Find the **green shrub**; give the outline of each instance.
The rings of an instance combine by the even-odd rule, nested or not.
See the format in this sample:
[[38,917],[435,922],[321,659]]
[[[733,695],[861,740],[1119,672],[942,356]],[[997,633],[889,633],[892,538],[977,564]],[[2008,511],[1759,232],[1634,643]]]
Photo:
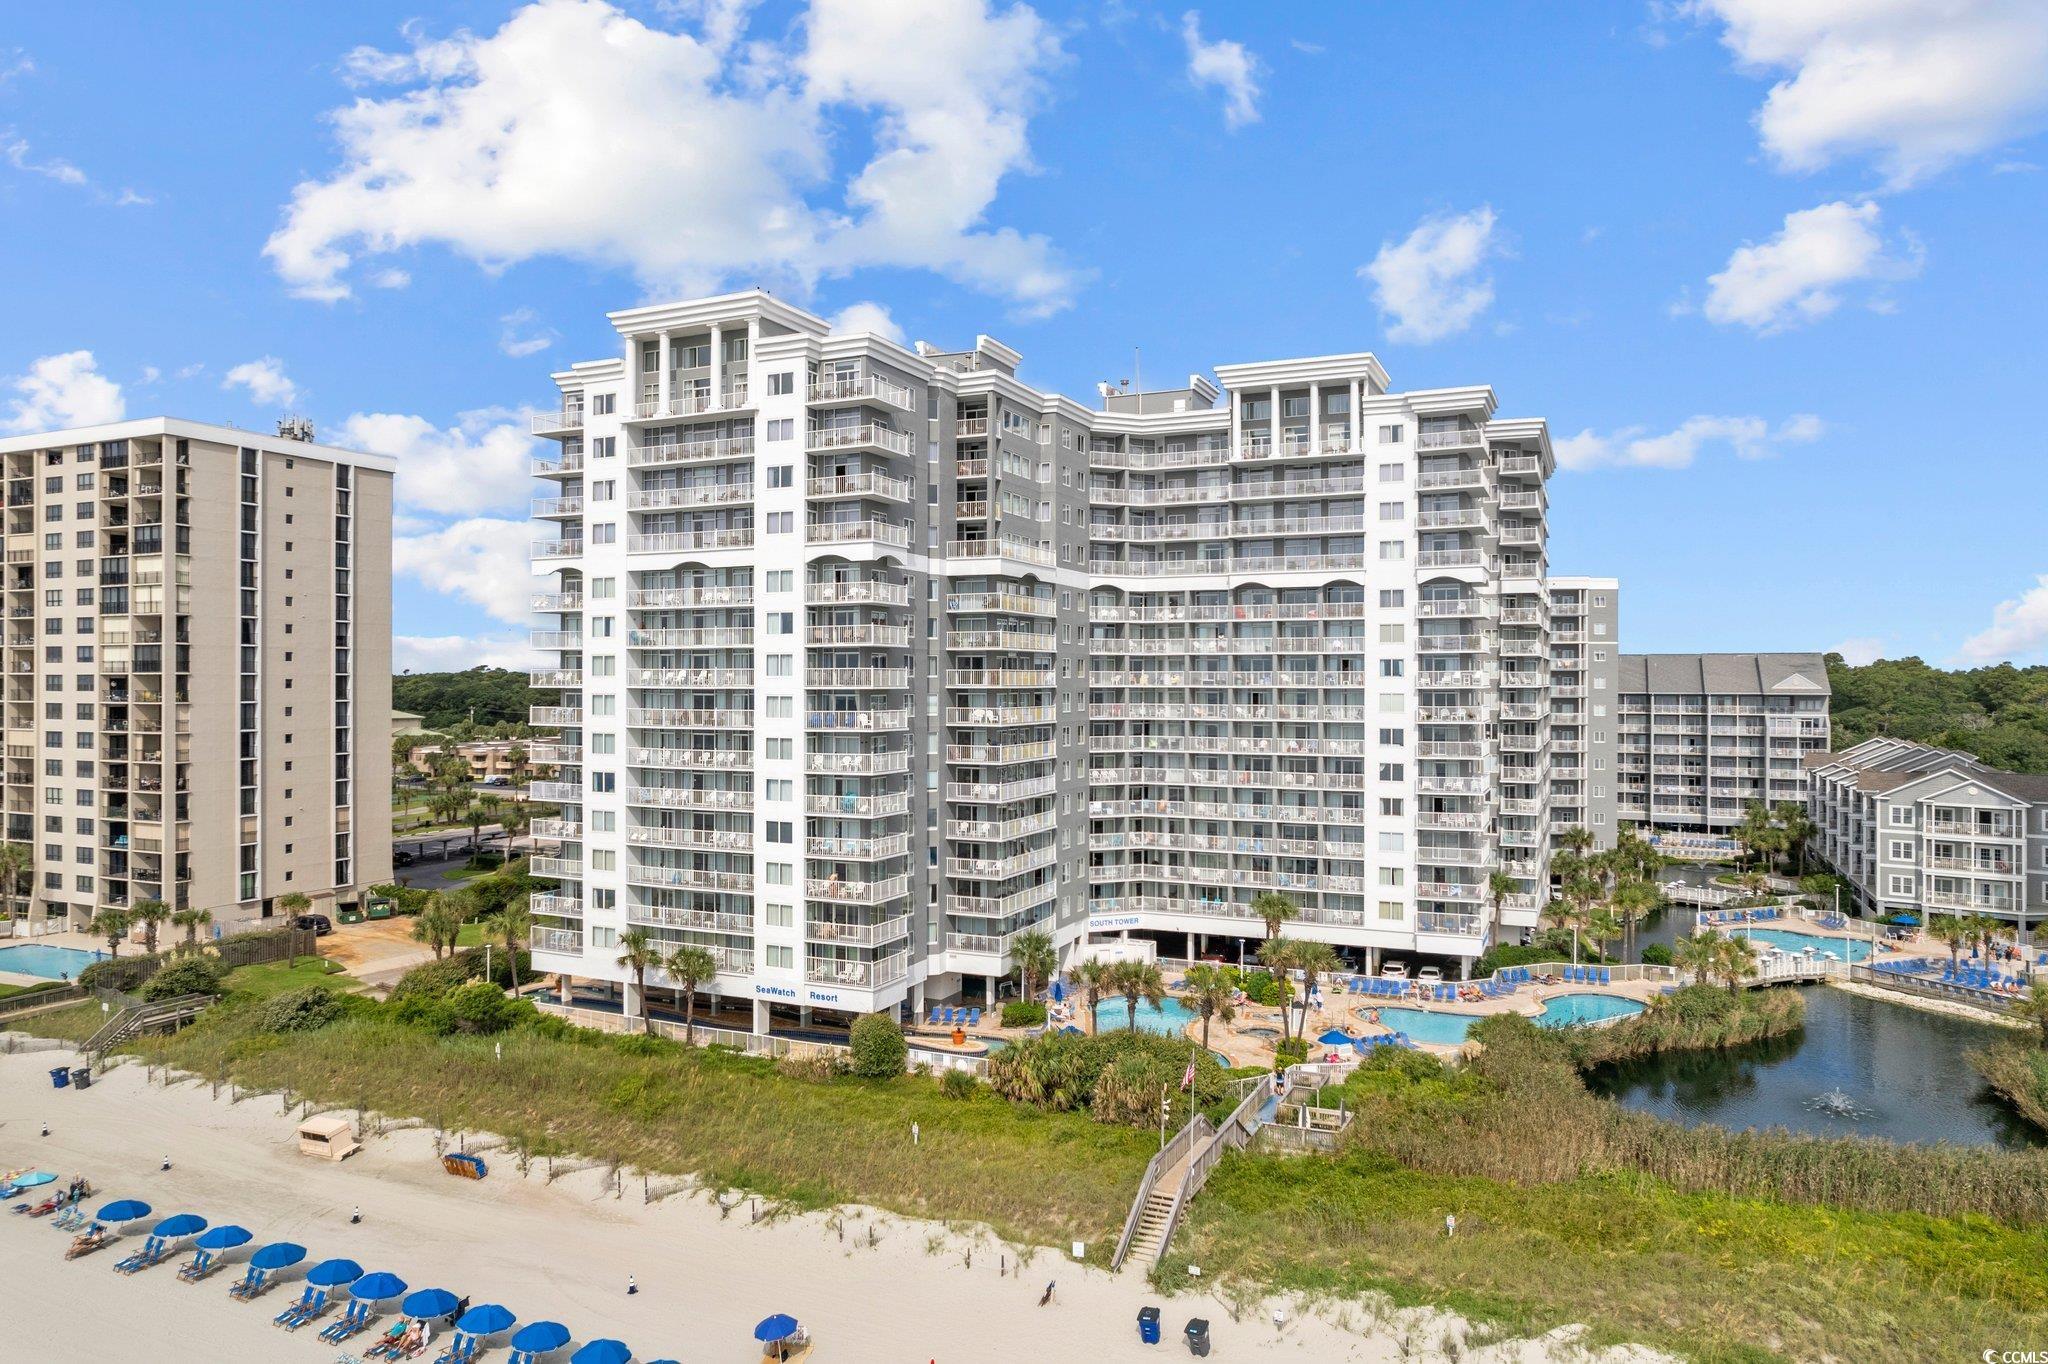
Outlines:
[[1001,1015],[1001,1024],[1005,1027],[1031,1027],[1045,1024],[1048,1016],[1045,1003],[1034,1001],[1013,1000],[1004,1004]]
[[1305,1039],[1289,1037],[1276,1044],[1275,1053],[1275,1070],[1283,1069],[1287,1066],[1307,1061],[1308,1048]]
[[1672,949],[1669,945],[1661,943],[1651,943],[1644,946],[1641,953],[1643,964],[1667,966],[1672,965],[1673,961]]
[[227,970],[217,957],[200,954],[191,954],[174,959],[160,967],[138,990],[139,997],[148,1001],[164,1000],[192,994],[219,994]]
[[134,993],[157,971],[159,958],[146,955],[136,956],[103,959],[86,966],[79,974],[77,983],[88,990],[112,990],[124,993]]
[[1240,983],[1245,994],[1252,1003],[1265,1007],[1277,1007],[1283,1003],[1284,988],[1281,982],[1269,972],[1262,970],[1255,970],[1245,974]]
[[532,1009],[530,1004],[508,998],[498,986],[484,981],[475,981],[457,988],[445,997],[455,1032],[489,1034],[501,1032],[511,1027],[523,1013]]
[[[391,997],[394,1001],[404,998],[441,996],[464,984],[483,977],[487,952],[483,947],[459,950],[437,961],[428,961],[408,971],[391,990]],[[501,946],[488,951],[493,983],[509,988],[512,982]],[[522,979],[530,978],[529,953],[519,953],[519,966]]]
[[894,1078],[905,1073],[908,1049],[902,1030],[894,1018],[884,1014],[864,1014],[854,1022],[850,1034],[851,1069],[856,1076],[874,1079]]
[[948,1098],[961,1100],[973,1098],[981,1088],[979,1081],[969,1072],[948,1068],[941,1073],[938,1080],[939,1090]]
[[1204,1109],[1227,1098],[1230,1090],[1221,1065],[1190,1039],[1119,1030],[1096,1036],[1047,1035],[1019,1042],[989,1057],[988,1084],[1001,1097],[1061,1111],[1089,1109],[1101,1120],[1149,1125],[1156,1122],[1160,1085],[1177,1094],[1191,1057],[1197,1069],[1191,1098]]
[[340,993],[324,985],[310,985],[280,993],[264,1003],[256,1016],[256,1026],[263,1031],[280,1034],[312,1031],[336,1021],[348,1010]]

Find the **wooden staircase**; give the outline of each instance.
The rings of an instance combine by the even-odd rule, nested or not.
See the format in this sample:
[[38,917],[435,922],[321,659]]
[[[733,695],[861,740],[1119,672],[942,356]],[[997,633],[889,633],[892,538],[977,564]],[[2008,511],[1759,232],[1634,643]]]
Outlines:
[[116,1014],[84,1044],[83,1050],[95,1062],[120,1043],[147,1032],[176,1027],[189,1022],[214,1001],[214,995],[191,994],[166,1000],[136,1004]]
[[1126,1251],[1125,1259],[1136,1259],[1142,1266],[1154,1266],[1163,1252],[1173,1222],[1180,1185],[1170,1188],[1157,1186],[1146,1192],[1136,1226]]

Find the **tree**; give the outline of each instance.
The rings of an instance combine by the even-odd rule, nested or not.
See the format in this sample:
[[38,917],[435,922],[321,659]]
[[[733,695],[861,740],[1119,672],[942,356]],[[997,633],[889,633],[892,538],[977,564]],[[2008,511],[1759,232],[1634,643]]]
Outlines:
[[488,820],[488,811],[479,803],[471,803],[464,812],[463,817],[471,832],[471,853],[481,852],[481,829]]
[[33,872],[33,849],[25,843],[0,843],[0,896],[4,896],[4,903],[9,919],[16,917],[16,905],[22,882]]
[[[1302,993],[1305,1002],[1314,996],[1320,978],[1325,974],[1340,970],[1342,964],[1334,949],[1329,944],[1313,941],[1304,941],[1298,945],[1292,965],[1303,974]],[[1306,1011],[1304,1008],[1300,1033],[1305,1037]]]
[[907,1058],[907,1042],[896,1019],[887,1013],[867,1013],[856,1019],[849,1032],[850,1068],[856,1076],[873,1079],[889,1079],[904,1074]]
[[2026,993],[2010,1002],[2008,1012],[2014,1018],[2034,1023],[2037,1028],[2037,1042],[2044,1049],[2048,1049],[2048,985],[2037,980],[2031,985]]
[[1134,1033],[1137,1029],[1137,1005],[1141,997],[1156,1008],[1165,1002],[1166,992],[1164,979],[1157,965],[1150,962],[1127,960],[1113,963],[1110,969],[1110,985],[1114,991],[1123,995],[1128,1007],[1127,1027]]
[[1960,915],[1942,914],[1931,916],[1925,927],[1928,936],[1948,947],[1951,953],[1951,974],[1958,967],[1961,948],[1971,935],[1968,919]]
[[1593,834],[1582,826],[1572,826],[1556,834],[1556,840],[1559,845],[1576,856],[1583,857],[1595,841]]
[[1978,955],[1983,956],[1988,966],[1991,945],[1995,938],[2005,931],[2006,925],[2001,921],[1989,915],[1970,915],[1964,921],[1970,942]]
[[710,951],[700,946],[685,943],[669,955],[663,965],[665,971],[676,983],[684,998],[686,1021],[686,1042],[694,1045],[694,1012],[696,992],[701,985],[715,977],[717,969],[716,959]]
[[447,793],[452,793],[467,785],[471,778],[470,765],[466,759],[453,752],[445,752],[432,759],[430,779]]
[[1717,929],[1705,928],[1691,936],[1679,938],[1673,949],[1673,966],[1703,983],[1711,978],[1717,968],[1720,948],[1723,936]]
[[1723,980],[1730,995],[1736,995],[1742,982],[1758,975],[1758,963],[1754,944],[1747,936],[1731,935],[1722,939],[1716,949],[1716,974]]
[[136,902],[130,912],[131,922],[142,924],[145,937],[145,952],[152,955],[156,953],[161,925],[171,917],[171,908],[160,899],[145,898]]
[[1776,830],[1768,810],[1761,802],[1752,800],[1748,803],[1743,821],[1733,832],[1735,838],[1748,854],[1762,861],[1775,842]]
[[1501,906],[1506,897],[1517,893],[1519,883],[1516,878],[1504,871],[1495,870],[1487,877],[1487,894],[1492,915],[1492,921],[1496,928],[1501,924]]
[[1110,988],[1110,964],[1091,957],[1079,963],[1071,972],[1076,984],[1082,992],[1090,1021],[1089,1032],[1094,1035],[1099,1032],[1099,1007],[1102,997]]
[[196,948],[198,932],[213,921],[213,916],[210,910],[203,908],[189,907],[174,912],[171,917],[172,923],[185,931],[184,945],[189,949]]
[[1291,1011],[1288,1006],[1292,993],[1291,973],[1295,969],[1302,940],[1269,937],[1261,946],[1259,956],[1261,963],[1275,979],[1280,1003],[1283,1041],[1291,1035]]
[[1663,894],[1654,881],[1629,876],[1618,881],[1609,896],[1610,910],[1622,926],[1625,947],[1624,957],[1632,957],[1634,938],[1638,924],[1663,903]]
[[1041,929],[1025,929],[1011,939],[1009,951],[1010,966],[1019,976],[1022,998],[1027,1001],[1035,1000],[1039,988],[1047,982],[1057,968],[1057,956],[1051,937]]
[[632,972],[644,1030],[651,1033],[651,1020],[646,991],[646,974],[661,964],[662,956],[651,934],[644,929],[630,928],[619,934],[618,945],[621,949],[615,965]]
[[534,922],[526,899],[522,898],[507,903],[480,923],[483,931],[503,943],[511,979],[511,988],[516,992],[519,985],[517,956],[519,944],[528,937]]
[[129,916],[124,909],[107,905],[96,912],[86,926],[86,932],[106,938],[110,958],[117,960],[122,937],[130,926]]
[[1253,913],[1264,922],[1267,940],[1278,939],[1282,925],[1299,916],[1299,907],[1292,898],[1283,893],[1275,891],[1264,891],[1255,896],[1250,906]]
[[1225,968],[1209,962],[1198,962],[1189,966],[1182,981],[1179,997],[1186,1006],[1201,1019],[1201,1045],[1204,1051],[1209,1050],[1211,1019],[1219,1018],[1227,1024],[1235,1020],[1236,982]]
[[415,916],[411,930],[411,937],[430,946],[437,961],[447,952],[453,949],[460,933],[462,921],[443,895],[431,894],[425,907]]
[[303,892],[293,891],[280,896],[277,901],[277,907],[286,917],[295,917],[310,910],[312,903],[311,898]]
[[1794,862],[1795,876],[1805,872],[1805,851],[1808,842],[1817,831],[1802,805],[1791,801],[1781,801],[1773,809],[1773,818],[1778,828],[1782,848]]

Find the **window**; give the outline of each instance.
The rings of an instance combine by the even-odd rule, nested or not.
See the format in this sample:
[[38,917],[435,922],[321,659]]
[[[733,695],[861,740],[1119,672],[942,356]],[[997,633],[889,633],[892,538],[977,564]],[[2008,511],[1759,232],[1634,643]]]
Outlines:
[[1404,428],[1402,424],[1381,425],[1378,430],[1378,439],[1381,444],[1399,444],[1404,438]]
[[1378,504],[1379,520],[1400,520],[1405,518],[1405,503],[1398,501],[1384,501]]
[[1396,561],[1405,559],[1406,542],[1398,541],[1381,541],[1379,545],[1379,558],[1383,561]]
[[617,524],[608,522],[594,524],[591,528],[591,543],[597,545],[607,545],[617,543]]
[[765,783],[766,798],[771,802],[788,802],[793,800],[793,781],[789,779],[768,779]]
[[785,396],[794,392],[794,379],[793,372],[785,371],[768,374],[768,395],[773,396]]
[[794,419],[777,419],[767,421],[764,425],[765,439],[769,441],[781,441],[794,439]]
[[764,626],[769,635],[789,635],[793,633],[793,612],[769,612],[764,614]]
[[1405,607],[1405,589],[1380,589],[1379,594],[1379,606],[1384,609],[1395,609]]
[[767,473],[767,486],[772,489],[781,488],[790,488],[793,484],[793,465],[769,466]]
[[791,760],[793,756],[793,739],[771,737],[765,740],[765,757],[771,760]]
[[1392,746],[1399,747],[1405,745],[1405,730],[1401,728],[1380,728],[1379,733],[1379,743],[1384,746]]
[[598,394],[591,397],[590,411],[594,415],[609,415],[615,413],[616,394]]
[[1398,622],[1379,624],[1378,633],[1379,642],[1391,644],[1405,642],[1405,625]]
[[1398,658],[1379,659],[1379,676],[1387,678],[1400,677],[1405,675],[1405,661]]
[[589,595],[594,599],[604,600],[614,598],[616,591],[616,579],[612,577],[594,577],[589,580]]
[[792,676],[792,655],[784,654],[771,654],[766,657],[766,668],[765,675],[770,678],[788,678]]
[[770,719],[784,719],[793,718],[793,698],[789,696],[769,696],[764,701],[766,717]]
[[793,906],[785,903],[771,903],[765,905],[764,913],[765,921],[769,927],[793,928],[794,920]]
[[765,519],[767,534],[787,534],[793,532],[793,512],[767,512]]
[[590,443],[590,451],[593,458],[610,458],[616,456],[616,437],[610,436],[594,438]]
[[765,863],[765,884],[787,886],[792,884],[792,863],[774,861]]
[[1378,768],[1379,780],[1385,781],[1398,782],[1405,780],[1405,768],[1403,763],[1394,762],[1392,763],[1381,763]]
[[1400,482],[1404,480],[1405,474],[1405,466],[1400,463],[1384,463],[1378,466],[1378,473],[1379,481],[1385,483]]
[[591,494],[590,500],[594,502],[607,502],[615,500],[616,481],[612,480],[601,480],[590,484]]
[[793,570],[780,570],[766,572],[765,590],[771,593],[789,592],[793,590]]
[[767,966],[771,968],[793,969],[793,948],[786,945],[771,945],[765,947],[765,961]]

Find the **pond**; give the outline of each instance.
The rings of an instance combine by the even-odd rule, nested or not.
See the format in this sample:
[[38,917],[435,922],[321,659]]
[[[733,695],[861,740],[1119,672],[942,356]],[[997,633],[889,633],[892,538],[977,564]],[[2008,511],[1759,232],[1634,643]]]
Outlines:
[[1822,1136],[1862,1135],[1916,1143],[1946,1142],[2012,1148],[2048,1145],[1995,1096],[1967,1063],[1967,1053],[2004,1035],[2003,1030],[1821,986],[1802,987],[1807,1022],[1800,1033],[1725,1051],[1672,1053],[1596,1069],[1586,1077],[1590,1088],[1629,1107],[1690,1125],[1710,1123],[1733,1129],[1780,1127]]

